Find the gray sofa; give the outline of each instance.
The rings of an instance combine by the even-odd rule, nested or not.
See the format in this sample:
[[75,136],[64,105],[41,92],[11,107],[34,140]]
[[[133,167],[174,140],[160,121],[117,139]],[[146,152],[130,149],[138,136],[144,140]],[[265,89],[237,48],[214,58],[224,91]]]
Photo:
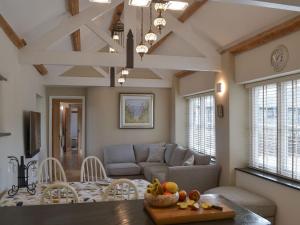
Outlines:
[[[175,144],[134,144],[136,145],[128,144],[124,144],[122,145],[112,145],[104,148],[104,165],[108,176],[132,176],[143,175],[148,181],[152,181],[154,178],[158,178],[161,182],[168,181],[173,181],[177,183],[181,189],[188,191],[196,188],[203,192],[211,188],[217,187],[219,178],[220,168],[217,164],[211,164],[211,160],[210,156],[199,154],[178,146]],[[150,151],[159,154],[163,154],[160,160],[149,160]],[[183,165],[190,157],[194,157],[194,162],[190,165]]]

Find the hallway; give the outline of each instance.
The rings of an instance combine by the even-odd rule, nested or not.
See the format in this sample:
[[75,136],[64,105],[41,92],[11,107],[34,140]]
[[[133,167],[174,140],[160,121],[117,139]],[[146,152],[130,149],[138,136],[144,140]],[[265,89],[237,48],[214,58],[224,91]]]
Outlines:
[[60,163],[61,162],[66,174],[67,181],[70,182],[76,181],[80,181],[80,174],[81,164],[83,160],[82,154],[78,151],[71,150],[63,153],[60,159]]

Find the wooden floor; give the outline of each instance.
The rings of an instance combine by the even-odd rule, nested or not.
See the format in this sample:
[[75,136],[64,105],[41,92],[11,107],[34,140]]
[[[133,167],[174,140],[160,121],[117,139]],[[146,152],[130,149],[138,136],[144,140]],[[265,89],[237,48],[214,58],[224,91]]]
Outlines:
[[82,154],[77,151],[72,150],[68,150],[70,151],[65,152],[60,160],[66,173],[67,181],[80,181],[80,174],[81,164],[83,160]]

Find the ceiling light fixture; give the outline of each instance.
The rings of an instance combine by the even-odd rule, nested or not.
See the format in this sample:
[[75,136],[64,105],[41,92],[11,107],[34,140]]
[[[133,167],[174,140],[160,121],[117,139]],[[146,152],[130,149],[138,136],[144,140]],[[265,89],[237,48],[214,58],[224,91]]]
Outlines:
[[121,75],[118,79],[118,83],[122,86],[125,82],[125,78]]
[[167,9],[170,10],[185,10],[188,6],[189,5],[188,2],[178,1],[169,1],[166,6]]
[[111,0],[89,0],[90,2],[101,3],[111,3]]
[[144,7],[148,7],[150,5],[151,1],[152,0],[129,0],[129,5],[133,6]]
[[123,68],[121,72],[121,75],[124,76],[128,76],[129,74],[129,70],[125,68]]
[[143,39],[143,8],[141,8],[141,39],[140,43],[136,48],[136,52],[141,56],[141,60],[144,55],[145,54],[148,52],[148,47],[144,44]]
[[150,19],[149,17],[150,24],[149,27],[150,27],[148,32],[145,36],[145,38],[146,42],[150,44],[152,46],[153,43],[157,40],[157,36],[152,30],[152,5],[150,5],[150,17],[149,15]]
[[159,12],[166,11],[167,7],[167,3],[163,1],[160,1],[154,4],[155,11]]
[[156,28],[158,29],[160,34],[161,34],[161,30],[166,26],[166,22],[165,18],[162,17],[161,12],[160,12],[158,16],[154,21],[153,23]]

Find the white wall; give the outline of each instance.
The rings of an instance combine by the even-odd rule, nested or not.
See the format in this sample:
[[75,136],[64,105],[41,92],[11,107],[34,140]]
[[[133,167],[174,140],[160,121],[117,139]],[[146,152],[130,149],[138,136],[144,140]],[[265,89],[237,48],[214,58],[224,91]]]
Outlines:
[[[6,36],[0,28],[0,73],[8,79],[8,82],[0,82],[0,130],[11,132],[11,136],[0,138],[0,191],[5,189],[9,186],[11,181],[8,175],[8,163],[7,156],[12,155],[19,156],[24,155],[23,121],[23,111],[35,111],[43,109],[45,106],[44,100],[45,96],[45,91],[42,82],[42,78],[36,71],[33,66],[25,65],[20,65],[18,62],[18,51]],[[45,127],[43,123],[41,135],[43,135],[41,139],[42,143],[41,151],[43,156],[46,151],[45,134]],[[44,111],[41,119],[44,120],[45,116]],[[39,155],[34,158],[38,159]]]
[[[87,88],[86,115],[86,123],[87,129],[86,128],[87,145],[87,155],[93,155],[102,157],[102,151],[104,146],[115,144],[132,144],[147,143],[170,142],[170,120],[171,110],[170,112],[171,89],[167,88],[131,88],[125,87],[121,88],[99,87]],[[155,93],[155,116],[155,125],[154,129],[119,129],[119,93]]]
[[[262,46],[235,56],[236,64],[235,68],[236,72],[236,82],[240,83],[244,83],[258,80],[262,80],[268,78],[273,78],[279,76],[283,73],[291,73],[292,71],[296,72],[296,71],[300,72],[300,31],[289,35],[269,43]],[[279,73],[275,72],[271,65],[271,54],[274,49],[278,46],[283,44],[288,48],[289,52],[289,59],[287,65],[284,70]]]
[[300,191],[279,184],[245,173],[236,170],[236,185],[250,191],[266,197],[274,201],[277,207],[276,225],[299,225],[299,209]]

